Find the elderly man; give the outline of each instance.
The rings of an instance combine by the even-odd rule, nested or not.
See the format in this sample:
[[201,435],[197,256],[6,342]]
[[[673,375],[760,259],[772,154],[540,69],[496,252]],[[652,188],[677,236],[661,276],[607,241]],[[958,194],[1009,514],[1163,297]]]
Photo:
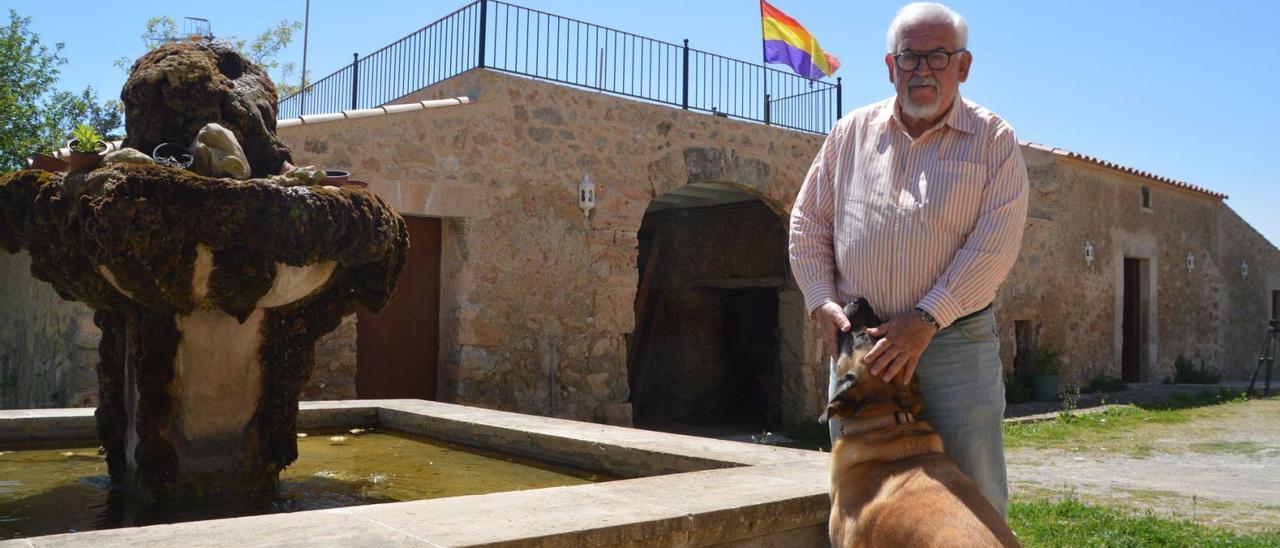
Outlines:
[[[890,25],[885,62],[897,95],[856,110],[841,119],[828,136],[807,175],[791,215],[790,258],[811,318],[821,325],[828,356],[835,353],[835,331],[851,329],[841,305],[863,296],[886,323],[870,333],[881,338],[864,360],[872,374],[906,383],[917,373],[924,400],[924,416],[942,436],[946,452],[972,479],[1003,515],[1008,495],[1001,429],[1004,399],[998,336],[990,304],[1018,254],[1026,216],[1027,174],[1013,129],[992,112],[959,96],[959,85],[967,79],[973,58],[967,46],[967,25],[960,15],[938,3],[915,3],[901,9]],[[838,422],[832,421],[832,440],[840,433]]]

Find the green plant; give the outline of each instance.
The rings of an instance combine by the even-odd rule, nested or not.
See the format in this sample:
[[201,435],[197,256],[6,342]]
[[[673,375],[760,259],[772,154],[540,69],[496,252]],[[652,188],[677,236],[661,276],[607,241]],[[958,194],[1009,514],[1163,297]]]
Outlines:
[[1028,402],[1032,400],[1032,392],[1030,388],[1023,377],[1018,375],[1004,377],[1005,398],[1007,404],[1015,404]]
[[1124,391],[1129,389],[1127,383],[1120,379],[1109,375],[1102,375],[1093,379],[1084,387],[1080,391],[1084,393],[1109,392],[1117,392]]
[[1074,412],[1078,409],[1080,397],[1080,389],[1076,388],[1063,395],[1062,402],[1062,409],[1059,413],[1057,419],[1064,422],[1070,422],[1075,417]]
[[1198,367],[1189,359],[1184,356],[1180,355],[1175,359],[1174,368],[1174,383],[1179,384],[1219,384],[1222,379],[1222,375],[1216,369],[1208,367],[1202,359]]
[[71,147],[73,151],[84,153],[95,153],[99,151],[99,146],[102,141],[102,136],[97,133],[92,127],[84,124],[80,124],[71,132],[72,142]]
[[1056,375],[1060,372],[1061,366],[1061,352],[1055,348],[1046,346],[1041,348],[1030,349],[1027,354],[1026,362],[1032,375]]
[[1205,389],[1194,395],[1182,392],[1175,392],[1167,400],[1141,404],[1141,408],[1153,410],[1171,410],[1201,407],[1225,403],[1244,402],[1249,400],[1248,394],[1240,390],[1221,386],[1216,389]]

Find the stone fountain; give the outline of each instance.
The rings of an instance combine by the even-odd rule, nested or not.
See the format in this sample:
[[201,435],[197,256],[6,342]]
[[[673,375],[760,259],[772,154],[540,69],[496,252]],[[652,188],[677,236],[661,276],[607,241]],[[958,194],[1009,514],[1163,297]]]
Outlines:
[[295,432],[299,393],[312,368],[314,344],[360,303],[376,311],[388,301],[404,262],[408,242],[404,222],[383,200],[363,190],[322,186],[315,178],[279,176],[292,167],[289,148],[275,137],[276,91],[265,72],[231,49],[217,44],[164,45],[137,61],[121,95],[126,108],[126,147],[149,153],[160,143],[191,143],[213,123],[233,134],[243,179],[213,176],[226,155],[215,153],[196,172],[148,163],[110,163],[88,172],[68,173],[26,170],[0,176],[0,245],[10,252],[26,251],[32,257],[32,275],[51,284],[62,298],[86,302],[103,334],[99,345],[97,429],[115,487],[154,500],[273,492],[280,471],[298,457]]

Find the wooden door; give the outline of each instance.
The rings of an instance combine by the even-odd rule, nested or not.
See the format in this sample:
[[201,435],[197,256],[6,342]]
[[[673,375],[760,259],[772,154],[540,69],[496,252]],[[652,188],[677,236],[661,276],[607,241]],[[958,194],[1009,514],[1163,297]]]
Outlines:
[[361,307],[357,314],[357,367],[356,384],[358,397],[364,399],[401,398],[436,400],[439,314],[441,222],[435,218],[405,217],[410,241],[407,260],[392,298],[385,308],[376,315]]
[[1125,382],[1140,382],[1140,372],[1142,329],[1141,301],[1140,297],[1141,285],[1140,269],[1141,264],[1139,259],[1124,258],[1122,340],[1122,377]]

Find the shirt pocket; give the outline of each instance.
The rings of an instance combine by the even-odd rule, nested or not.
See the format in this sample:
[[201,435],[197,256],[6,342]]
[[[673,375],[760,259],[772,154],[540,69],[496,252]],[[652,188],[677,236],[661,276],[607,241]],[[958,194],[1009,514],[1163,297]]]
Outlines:
[[925,167],[920,174],[917,182],[919,195],[923,198],[920,209],[923,223],[932,229],[955,234],[963,234],[971,231],[980,212],[981,200],[986,180],[987,170],[984,164],[965,161],[937,161]]

